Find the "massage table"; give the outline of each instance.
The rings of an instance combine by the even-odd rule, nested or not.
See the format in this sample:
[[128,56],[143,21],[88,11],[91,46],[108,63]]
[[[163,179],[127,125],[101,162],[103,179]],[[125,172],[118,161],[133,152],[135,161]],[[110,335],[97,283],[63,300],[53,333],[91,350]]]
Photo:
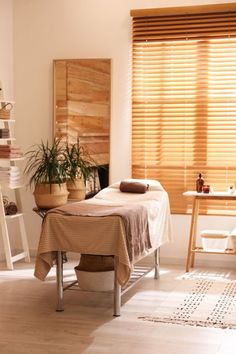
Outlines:
[[[64,287],[63,280],[63,256],[68,252],[77,252],[81,254],[112,256],[114,257],[114,316],[120,316],[121,296],[131,287],[129,283],[137,262],[148,255],[154,252],[154,266],[155,272],[154,277],[158,279],[159,269],[158,253],[160,246],[171,240],[171,225],[169,201],[168,194],[158,181],[150,180],[131,180],[143,183],[147,183],[149,187],[146,193],[124,193],[120,191],[120,182],[115,183],[108,187],[102,190],[92,198],[84,201],[70,204],[64,207],[52,209],[46,213],[43,219],[41,232],[35,266],[34,276],[43,281],[55,263],[56,267],[57,299],[56,311],[64,311],[63,294],[70,286],[74,286],[76,282],[74,282],[69,286]],[[74,208],[83,206],[87,208],[94,208],[99,210],[105,208],[119,209],[126,208],[130,206],[134,208],[140,205],[146,213],[150,240],[150,246],[136,247],[136,252],[132,252],[128,247],[126,229],[122,217],[115,214],[98,216],[90,215],[78,215],[70,211]],[[154,268],[149,267],[148,272]],[[145,271],[141,276],[146,275]]]

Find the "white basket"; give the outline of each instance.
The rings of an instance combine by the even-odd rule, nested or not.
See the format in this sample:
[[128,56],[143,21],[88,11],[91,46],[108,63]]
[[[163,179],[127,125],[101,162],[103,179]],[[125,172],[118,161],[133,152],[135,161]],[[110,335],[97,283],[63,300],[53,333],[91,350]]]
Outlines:
[[202,239],[202,242],[203,250],[209,252],[224,252],[228,246],[229,232],[224,230],[203,230],[200,235]]
[[230,238],[233,250],[236,251],[236,235],[231,235]]
[[112,291],[114,288],[114,270],[110,271],[95,272],[91,272],[79,270],[75,266],[75,271],[78,282],[79,287],[83,290],[92,291]]
[[235,228],[231,231],[230,235],[230,239],[233,250],[235,250],[236,252],[236,228]]

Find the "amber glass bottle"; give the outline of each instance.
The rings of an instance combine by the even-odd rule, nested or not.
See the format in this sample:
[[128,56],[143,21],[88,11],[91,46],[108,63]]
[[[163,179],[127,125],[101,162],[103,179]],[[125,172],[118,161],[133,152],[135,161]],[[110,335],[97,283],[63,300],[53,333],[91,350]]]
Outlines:
[[199,175],[196,181],[196,191],[199,193],[203,192],[202,191],[202,190],[204,183],[204,178],[203,180],[202,175],[200,172]]

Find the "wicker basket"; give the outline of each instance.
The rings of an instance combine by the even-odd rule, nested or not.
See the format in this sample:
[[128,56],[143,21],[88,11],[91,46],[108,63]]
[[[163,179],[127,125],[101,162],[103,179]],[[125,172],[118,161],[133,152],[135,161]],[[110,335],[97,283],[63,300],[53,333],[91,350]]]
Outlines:
[[80,260],[79,265],[74,268],[77,278],[79,286],[81,289],[89,291],[112,291],[114,288],[114,260],[113,256],[94,255],[82,254]]
[[45,183],[45,184],[41,183],[43,184],[37,184],[35,187],[34,193],[35,202],[38,208],[45,209],[49,209],[64,205],[67,203],[67,200],[69,192],[68,192],[66,187],[66,183],[58,184],[49,184]]
[[74,268],[76,275],[79,287],[83,290],[90,291],[112,291],[114,288],[114,270],[110,271],[92,272],[84,271],[80,270],[79,271],[78,266]]
[[10,103],[6,103],[1,109],[0,107],[0,119],[10,119],[10,114],[13,107],[14,106]]
[[85,198],[86,191],[84,182],[81,177],[81,179],[77,179],[73,181],[72,180],[68,180],[67,183],[67,187],[69,194],[68,199],[73,199],[79,201],[84,200]]

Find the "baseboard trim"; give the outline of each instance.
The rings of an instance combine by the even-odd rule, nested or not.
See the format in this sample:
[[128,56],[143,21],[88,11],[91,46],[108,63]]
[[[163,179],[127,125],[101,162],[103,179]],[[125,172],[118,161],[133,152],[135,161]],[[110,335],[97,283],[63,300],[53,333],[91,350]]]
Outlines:
[[[196,259],[195,263],[195,267],[199,267],[222,268],[235,268],[235,259],[232,254],[232,256],[225,256],[225,259],[215,259],[214,255],[211,256],[213,257],[208,257],[208,259]],[[187,259],[183,258],[182,258],[160,257],[160,266],[163,265],[163,266],[168,265],[184,266],[184,268],[186,264],[186,260]],[[153,264],[153,257],[154,256],[150,255],[140,261],[140,264],[147,265],[149,266]]]
[[[212,257],[208,257],[208,259],[196,259],[195,266],[196,267],[208,267],[213,268],[217,266],[217,268],[235,268],[235,256],[224,256],[225,259],[215,259],[215,255],[212,255]],[[168,265],[185,266],[186,262],[186,259],[184,258],[164,257],[160,256],[160,265],[163,266]],[[154,264],[154,256],[155,255],[151,254],[142,259],[137,263],[146,266],[150,266]],[[79,262],[80,257],[79,253],[72,252],[68,252],[67,255],[69,260],[73,261],[77,261]],[[30,250],[30,257],[34,259],[36,258],[37,254],[37,250],[33,249],[34,250]],[[5,262],[5,254],[1,253],[0,254],[0,262]],[[21,251],[19,250],[14,250],[14,253],[18,253]]]

